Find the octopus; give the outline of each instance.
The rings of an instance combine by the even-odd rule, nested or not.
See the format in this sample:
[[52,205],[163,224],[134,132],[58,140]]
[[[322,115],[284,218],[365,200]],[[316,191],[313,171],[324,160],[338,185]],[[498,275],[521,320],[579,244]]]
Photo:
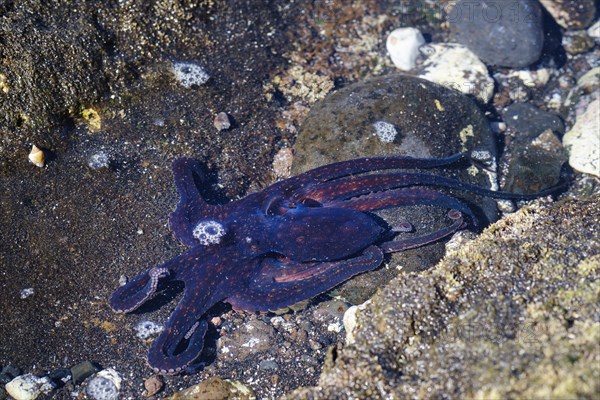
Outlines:
[[[459,199],[431,187],[443,187],[497,198],[514,199],[528,199],[552,193],[555,187],[530,196],[492,191],[448,177],[415,171],[449,166],[466,160],[466,155],[458,154],[443,158],[377,157],[356,159],[326,165],[275,183],[263,190],[226,204],[208,204],[199,192],[206,179],[200,163],[190,158],[181,158],[174,161],[173,174],[180,200],[169,221],[174,236],[190,249],[161,265],[147,269],[118,288],[109,299],[110,308],[119,313],[132,312],[151,299],[169,284],[175,282],[184,285],[183,295],[165,325],[164,329],[150,346],[147,362],[157,373],[170,374],[193,371],[201,354],[208,325],[207,311],[219,302],[229,303],[233,309],[251,312],[278,310],[327,291],[358,274],[375,269],[381,265],[386,254],[423,246],[443,239],[469,224],[477,225],[478,221],[472,208]],[[409,223],[389,228],[371,213],[378,210],[416,205],[430,205],[447,209],[448,224],[444,228],[420,235],[402,238],[396,237],[413,229]]]

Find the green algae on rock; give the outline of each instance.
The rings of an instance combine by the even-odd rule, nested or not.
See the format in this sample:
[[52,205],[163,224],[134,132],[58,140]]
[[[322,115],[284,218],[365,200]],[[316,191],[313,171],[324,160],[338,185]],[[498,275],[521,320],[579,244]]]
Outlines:
[[568,199],[549,205],[536,203],[490,226],[481,236],[445,258],[436,268],[420,274],[408,274],[393,281],[381,291],[358,317],[355,343],[337,352],[326,364],[317,387],[300,389],[288,395],[289,399],[363,398],[380,397],[394,399],[413,398],[593,398],[600,390],[600,355],[597,344],[600,339],[599,275],[600,269],[600,194],[583,200]]

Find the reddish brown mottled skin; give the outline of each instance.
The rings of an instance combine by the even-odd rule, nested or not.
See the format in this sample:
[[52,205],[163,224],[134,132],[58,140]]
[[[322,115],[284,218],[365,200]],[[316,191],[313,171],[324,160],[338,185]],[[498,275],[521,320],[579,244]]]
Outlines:
[[[381,264],[384,254],[421,246],[446,237],[464,226],[463,213],[476,223],[473,213],[469,207],[454,197],[422,186],[441,186],[502,198],[527,198],[523,196],[490,191],[441,176],[409,172],[394,172],[363,175],[359,174],[380,170],[442,167],[464,160],[464,156],[459,154],[442,159],[423,159],[399,157],[364,158],[327,165],[276,183],[262,191],[225,205],[209,205],[203,199],[197,187],[204,177],[198,161],[185,158],[176,160],[173,165],[175,182],[181,199],[170,219],[170,227],[177,238],[191,248],[185,253],[157,267],[150,268],[116,290],[110,298],[110,305],[116,312],[131,312],[153,297],[160,281],[182,281],[185,285],[184,295],[166,323],[164,330],[151,346],[147,362],[157,372],[171,374],[194,369],[193,365],[202,351],[207,322],[203,315],[218,301],[228,302],[237,310],[260,311],[279,309],[324,292],[357,274],[376,268]],[[425,235],[401,240],[391,240],[396,231],[382,225],[367,212],[393,207],[410,206],[419,204],[432,205],[451,209],[448,215],[452,221],[447,227]]]

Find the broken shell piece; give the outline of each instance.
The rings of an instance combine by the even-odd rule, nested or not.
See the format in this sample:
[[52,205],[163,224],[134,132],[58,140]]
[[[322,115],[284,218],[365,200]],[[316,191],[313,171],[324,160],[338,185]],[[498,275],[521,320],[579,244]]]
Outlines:
[[31,152],[30,152],[28,157],[31,163],[32,162],[35,166],[40,167],[44,167],[45,155],[43,151],[35,145],[32,145],[32,147]]

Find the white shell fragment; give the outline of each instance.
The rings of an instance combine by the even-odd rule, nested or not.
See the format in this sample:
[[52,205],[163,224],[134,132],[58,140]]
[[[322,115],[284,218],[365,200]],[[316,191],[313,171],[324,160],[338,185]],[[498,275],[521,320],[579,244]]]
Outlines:
[[32,147],[31,151],[28,156],[29,159],[31,163],[38,167],[44,167],[45,157],[45,155],[43,151],[35,145],[32,145]]
[[37,398],[42,394],[48,394],[54,388],[50,380],[47,376],[39,377],[32,374],[25,374],[15,378],[6,384],[5,388],[7,393],[15,400],[33,400]]
[[419,54],[419,47],[425,43],[425,39],[418,29],[410,27],[396,29],[389,34],[386,41],[386,47],[392,61],[396,67],[404,71],[408,71],[415,67],[416,60]]

